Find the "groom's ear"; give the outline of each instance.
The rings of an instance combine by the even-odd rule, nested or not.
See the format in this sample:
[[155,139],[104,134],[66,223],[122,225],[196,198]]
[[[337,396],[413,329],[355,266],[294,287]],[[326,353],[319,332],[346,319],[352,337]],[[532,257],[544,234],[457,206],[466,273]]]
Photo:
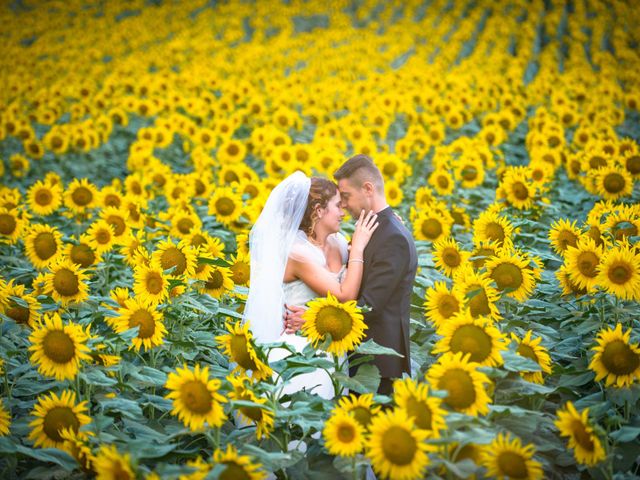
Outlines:
[[364,181],[366,182],[363,182],[362,187],[363,190],[366,195],[371,195],[376,192],[375,191],[375,187],[372,182],[368,181]]

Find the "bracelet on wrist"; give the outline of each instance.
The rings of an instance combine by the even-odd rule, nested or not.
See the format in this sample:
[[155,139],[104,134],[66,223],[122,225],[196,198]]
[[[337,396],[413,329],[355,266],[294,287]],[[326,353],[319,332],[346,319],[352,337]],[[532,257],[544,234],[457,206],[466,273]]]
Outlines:
[[364,263],[364,260],[362,259],[349,259],[348,262],[351,263],[351,262]]

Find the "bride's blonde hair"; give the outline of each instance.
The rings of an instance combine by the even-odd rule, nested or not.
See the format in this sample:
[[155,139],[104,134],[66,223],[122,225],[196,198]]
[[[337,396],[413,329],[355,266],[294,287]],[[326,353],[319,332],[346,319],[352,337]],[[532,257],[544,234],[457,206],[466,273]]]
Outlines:
[[311,180],[307,205],[305,212],[301,221],[299,229],[303,231],[310,237],[315,238],[314,228],[318,220],[318,208],[326,208],[329,200],[335,196],[338,191],[337,185],[333,182],[325,178],[319,177],[312,177]]

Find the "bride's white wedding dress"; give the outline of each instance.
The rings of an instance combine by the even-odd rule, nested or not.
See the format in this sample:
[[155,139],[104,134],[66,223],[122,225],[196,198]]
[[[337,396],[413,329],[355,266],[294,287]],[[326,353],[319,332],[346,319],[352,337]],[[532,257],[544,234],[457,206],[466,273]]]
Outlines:
[[[287,381],[283,389],[283,394],[291,394],[302,390],[306,390],[328,400],[334,398],[334,388],[328,372],[322,369],[317,369],[311,372],[297,375]],[[304,232],[298,230],[291,252],[292,256],[297,259],[304,258],[305,261],[311,261],[328,270],[326,257],[322,251],[308,240]],[[307,302],[321,296],[308,287],[302,280],[297,279],[291,282],[284,282],[283,286],[285,302],[290,305],[304,306]],[[337,233],[331,236],[339,246],[342,258],[342,268],[337,272],[332,272],[340,282],[345,272],[348,256],[348,245],[345,237]],[[285,342],[300,353],[309,344],[308,339],[300,334],[292,334],[282,333],[277,341]],[[287,349],[280,348],[270,350],[268,359],[270,363],[283,359],[291,354]],[[321,351],[317,355],[324,355]],[[332,358],[327,354],[327,358]]]

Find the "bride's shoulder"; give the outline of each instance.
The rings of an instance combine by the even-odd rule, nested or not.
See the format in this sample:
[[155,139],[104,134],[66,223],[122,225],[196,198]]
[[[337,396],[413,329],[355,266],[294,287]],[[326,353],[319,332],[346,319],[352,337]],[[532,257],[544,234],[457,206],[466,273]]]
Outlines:
[[348,255],[348,242],[345,236],[342,233],[338,232],[329,236],[332,243],[332,248],[333,248],[339,251],[345,263]]

